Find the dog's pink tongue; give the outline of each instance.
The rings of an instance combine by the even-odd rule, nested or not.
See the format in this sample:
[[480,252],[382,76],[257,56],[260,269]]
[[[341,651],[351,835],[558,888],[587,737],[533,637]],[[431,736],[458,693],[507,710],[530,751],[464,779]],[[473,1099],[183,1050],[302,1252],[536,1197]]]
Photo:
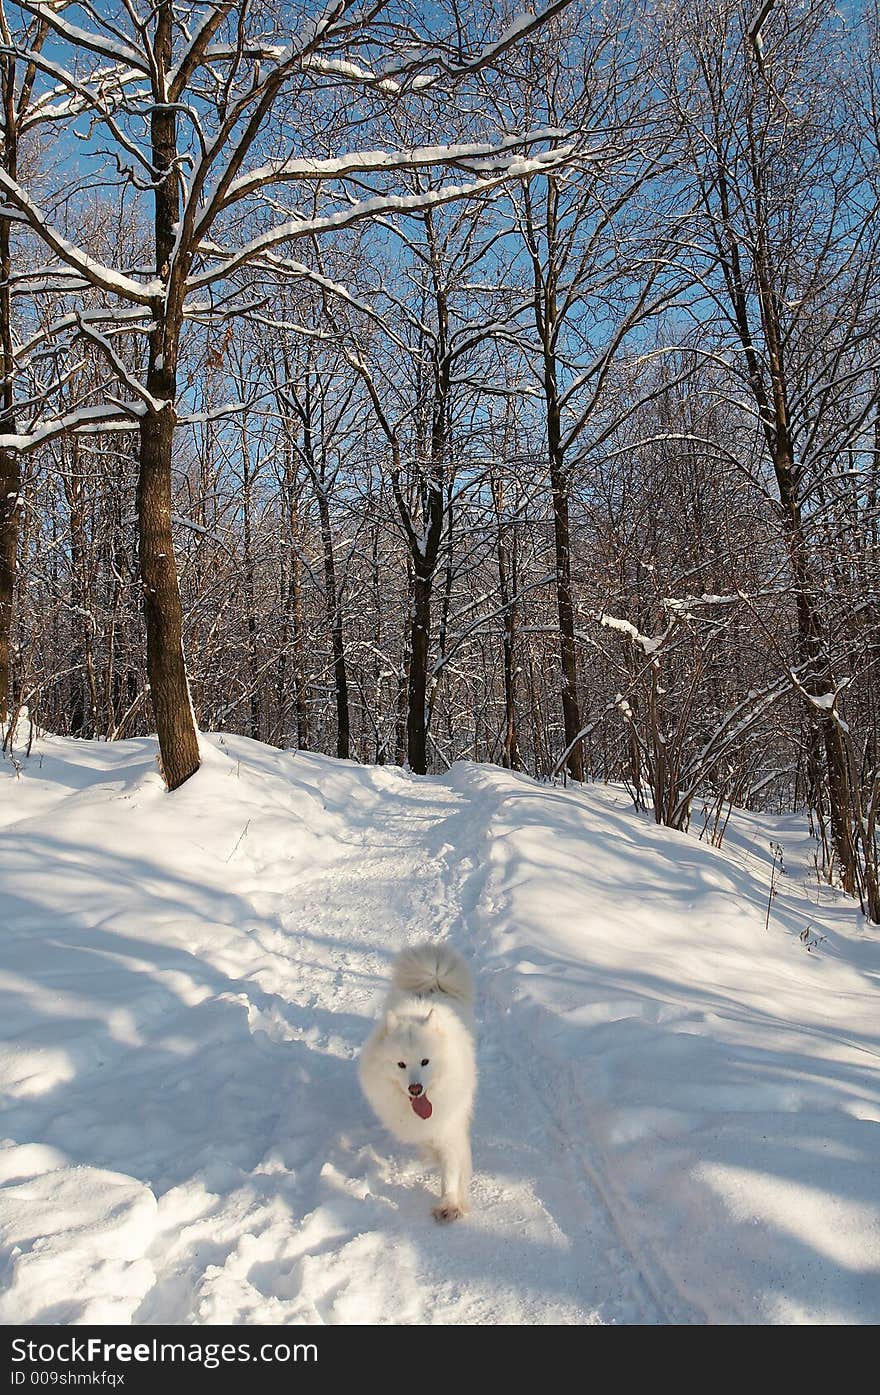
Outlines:
[[431,1117],[432,1113],[432,1106],[426,1094],[411,1099],[412,1109],[423,1119],[427,1119]]

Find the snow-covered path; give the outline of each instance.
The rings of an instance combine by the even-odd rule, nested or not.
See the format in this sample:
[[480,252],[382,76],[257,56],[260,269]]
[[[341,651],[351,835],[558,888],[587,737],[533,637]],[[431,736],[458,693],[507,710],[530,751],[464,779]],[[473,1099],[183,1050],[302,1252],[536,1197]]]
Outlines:
[[[289,1114],[281,1119],[272,1161],[295,1173],[290,1211],[270,1235],[236,1238],[226,1259],[239,1303],[251,1273],[255,1243],[273,1258],[258,1265],[262,1280],[231,1320],[265,1318],[265,1298],[274,1299],[272,1320],[413,1323],[656,1321],[664,1317],[613,1229],[613,1222],[543,1097],[516,1062],[509,1025],[490,997],[482,1004],[480,1028],[480,1110],[472,1221],[449,1231],[438,1229],[428,1213],[437,1178],[382,1135],[360,1100],[352,1066],[398,948],[427,934],[449,938],[474,960],[477,906],[484,881],[485,808],[466,792],[374,770],[347,770],[340,803],[335,806],[324,767],[317,788],[325,813],[343,815],[350,832],[332,863],[304,870],[292,887],[285,863],[257,862],[255,879],[238,888],[260,915],[263,927],[252,932],[266,959],[248,975],[266,996],[251,1014],[251,1026],[286,1048],[278,1055],[289,1078]],[[173,1312],[154,1307],[156,1292],[137,1320],[172,1320]],[[230,1320],[230,1295],[224,1291],[216,1314]],[[303,1044],[294,1068],[287,1043]]]
[[[286,753],[229,737],[204,739],[204,770],[171,798],[162,792],[149,741],[103,745],[49,740],[19,778],[3,779],[0,927],[0,1073],[8,1100],[0,1110],[0,1321],[439,1323],[870,1321],[880,1320],[880,1195],[874,1163],[880,1111],[880,953],[839,896],[817,909],[793,875],[765,932],[766,830],[745,822],[721,853],[641,821],[613,791],[560,792],[492,768],[460,765],[438,780]],[[480,1045],[473,1214],[459,1225],[438,1228],[429,1215],[436,1178],[382,1133],[359,1094],[354,1066],[400,946],[426,936],[449,937],[476,969]],[[806,914],[823,941],[810,955],[797,938]],[[795,866],[804,835],[778,824]]]

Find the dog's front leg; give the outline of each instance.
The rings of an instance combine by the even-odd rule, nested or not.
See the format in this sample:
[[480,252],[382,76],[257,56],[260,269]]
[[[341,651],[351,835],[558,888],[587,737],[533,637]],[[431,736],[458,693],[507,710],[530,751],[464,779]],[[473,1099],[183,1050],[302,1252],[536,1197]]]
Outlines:
[[467,1197],[471,1174],[471,1158],[468,1134],[465,1130],[461,1135],[454,1137],[437,1148],[441,1169],[441,1195],[440,1204],[432,1209],[432,1213],[438,1221],[447,1222],[458,1218],[467,1211]]

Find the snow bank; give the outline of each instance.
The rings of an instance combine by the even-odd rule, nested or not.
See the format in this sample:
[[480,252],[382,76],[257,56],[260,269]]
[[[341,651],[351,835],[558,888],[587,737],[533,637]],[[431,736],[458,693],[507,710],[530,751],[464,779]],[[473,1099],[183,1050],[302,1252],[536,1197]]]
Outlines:
[[[534,1052],[525,1059],[564,1131],[590,1136],[589,1167],[662,1294],[675,1295],[713,1322],[875,1322],[880,1311],[880,1189],[874,1164],[880,1119],[879,936],[858,919],[853,905],[829,892],[818,909],[810,843],[798,821],[740,817],[722,852],[636,817],[623,794],[594,787],[582,794],[544,790],[504,773],[459,770],[458,779],[497,799],[487,838],[490,867],[481,920],[492,961],[506,966],[490,980],[495,1002],[511,1005]],[[788,872],[765,929],[773,841],[784,845]]]
[[[153,742],[93,743],[44,738],[21,767],[0,766],[0,1321],[237,1323],[876,1322],[880,1317],[877,1171],[880,956],[877,934],[861,925],[851,902],[809,882],[810,844],[796,821],[736,819],[720,852],[639,818],[616,790],[563,791],[488,767],[460,764],[441,780],[274,750],[239,737],[203,737],[203,770],[171,796],[161,788]],[[481,1083],[475,1125],[474,1213],[452,1229],[431,1222],[433,1174],[383,1135],[359,1094],[354,1066],[398,947],[431,934],[452,939],[470,958],[477,976]],[[784,844],[787,872],[764,929],[772,840]]]

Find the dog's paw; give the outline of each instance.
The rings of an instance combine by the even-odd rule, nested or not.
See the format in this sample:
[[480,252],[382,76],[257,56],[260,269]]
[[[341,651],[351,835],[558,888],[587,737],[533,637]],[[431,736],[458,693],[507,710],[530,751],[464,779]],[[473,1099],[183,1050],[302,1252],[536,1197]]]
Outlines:
[[465,1214],[465,1208],[459,1205],[447,1203],[442,1203],[432,1209],[432,1216],[440,1223],[445,1223],[453,1221],[461,1217]]

